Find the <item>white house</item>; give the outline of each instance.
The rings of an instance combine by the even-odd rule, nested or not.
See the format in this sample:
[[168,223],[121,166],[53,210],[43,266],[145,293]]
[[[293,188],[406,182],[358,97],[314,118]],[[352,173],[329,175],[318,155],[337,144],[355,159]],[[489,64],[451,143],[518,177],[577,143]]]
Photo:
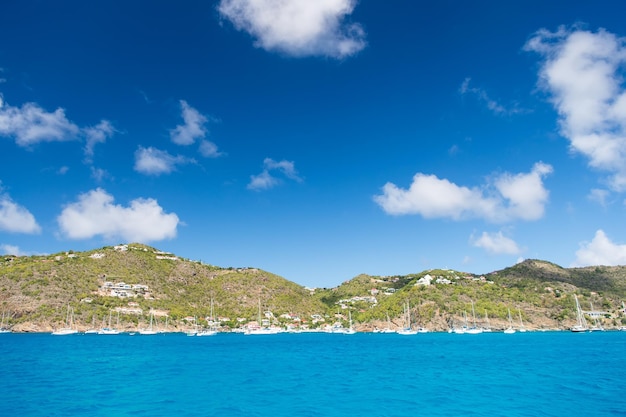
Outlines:
[[415,285],[422,285],[427,286],[431,285],[433,278],[428,274],[426,274],[426,275],[419,279],[417,281]]

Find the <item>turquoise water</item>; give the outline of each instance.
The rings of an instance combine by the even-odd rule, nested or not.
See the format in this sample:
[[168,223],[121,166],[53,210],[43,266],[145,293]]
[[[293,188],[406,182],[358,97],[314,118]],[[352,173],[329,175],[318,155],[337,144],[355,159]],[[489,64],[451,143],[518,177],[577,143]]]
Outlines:
[[483,334],[479,335],[425,334],[406,336],[391,334],[286,334],[263,336],[246,336],[239,334],[222,334],[212,337],[189,337],[179,334],[148,336],[107,336],[89,335],[55,336],[44,334],[0,334],[0,416],[256,416],[261,417],[300,416],[586,416],[626,416],[626,332],[584,333],[555,332],[551,333]]

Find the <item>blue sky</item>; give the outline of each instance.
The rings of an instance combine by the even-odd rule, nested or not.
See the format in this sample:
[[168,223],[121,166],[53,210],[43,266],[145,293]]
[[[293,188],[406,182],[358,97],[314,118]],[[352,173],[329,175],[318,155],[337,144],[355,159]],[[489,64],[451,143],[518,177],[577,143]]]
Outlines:
[[626,264],[626,21],[623,1],[442,1],[438,2],[351,0],[91,1],[20,1],[1,5],[0,30],[0,253],[27,255],[87,250],[118,243],[142,242],[178,255],[216,265],[260,267],[303,285],[332,287],[361,273],[380,275],[409,274],[432,268],[448,268],[484,274],[532,257],[570,266]]

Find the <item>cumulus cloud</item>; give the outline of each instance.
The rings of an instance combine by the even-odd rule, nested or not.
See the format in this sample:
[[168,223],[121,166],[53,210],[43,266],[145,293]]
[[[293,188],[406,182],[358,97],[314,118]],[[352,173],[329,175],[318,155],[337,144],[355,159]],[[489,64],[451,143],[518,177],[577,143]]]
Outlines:
[[614,191],[626,191],[626,92],[624,88],[624,64],[626,64],[626,38],[621,38],[602,29],[596,32],[561,27],[555,33],[544,29],[538,31],[526,42],[525,49],[540,54],[543,59],[539,72],[539,85],[550,94],[550,99],[559,115],[560,133],[569,140],[571,149],[587,157],[591,167],[610,173],[609,184]]
[[190,145],[194,143],[196,139],[204,138],[207,135],[208,131],[205,125],[207,123],[208,119],[194,108],[188,105],[186,101],[180,100],[181,112],[184,122],[182,125],[177,125],[174,129],[170,130],[170,137],[173,142],[179,145]]
[[128,207],[114,204],[114,197],[99,188],[80,195],[78,201],[66,205],[57,219],[62,234],[71,239],[88,239],[99,235],[109,240],[118,240],[142,242],[158,241],[176,237],[177,227],[180,223],[178,216],[173,213],[165,213],[156,200],[139,198],[132,201]]
[[13,201],[10,196],[2,193],[0,188],[0,231],[5,231],[15,233],[35,234],[40,232],[41,228],[36,221],[35,218],[25,207],[21,206]]
[[578,267],[598,265],[605,265],[609,266],[622,265],[626,265],[626,245],[613,243],[606,235],[603,230],[597,230],[593,239],[591,242],[585,242],[580,245],[580,249],[576,253],[576,259],[572,265],[574,267]]
[[64,109],[58,108],[53,112],[49,112],[34,103],[27,103],[19,107],[6,104],[0,95],[0,136],[13,137],[17,145],[23,147],[29,147],[42,142],[57,142],[79,140],[85,140],[85,154],[87,161],[91,161],[95,144],[105,142],[108,137],[112,136],[115,131],[110,122],[102,120],[97,126],[81,128],[67,118]]
[[450,218],[454,220],[461,220],[469,218],[481,218],[491,222],[505,222],[518,219],[525,220],[536,220],[542,217],[549,195],[543,184],[543,178],[552,172],[552,166],[540,162],[535,164],[530,172],[513,175],[506,173],[496,177],[481,188],[476,187],[472,188],[457,185],[445,179],[440,179],[436,176],[419,173],[415,175],[409,189],[403,189],[392,183],[385,184],[382,189],[383,194],[374,196],[374,200],[387,214],[398,215],[418,214],[426,218]]
[[59,108],[53,112],[48,112],[43,109],[34,103],[27,103],[20,107],[16,107],[8,105],[0,100],[0,134],[4,136],[14,137],[17,145],[25,147],[46,141],[50,142],[76,140],[80,132],[80,128],[66,118],[64,109]]
[[239,30],[249,33],[255,40],[255,45],[269,51],[275,51],[298,57],[305,56],[324,56],[341,59],[357,53],[366,46],[365,33],[360,24],[346,22],[346,17],[352,13],[356,4],[355,0],[221,0],[218,6],[219,12]]
[[499,232],[493,233],[484,232],[477,238],[473,236],[470,239],[473,246],[485,249],[488,252],[492,254],[498,254],[517,255],[521,253],[521,250],[515,241],[508,237],[504,236],[500,230]]
[[293,161],[288,161],[284,160],[280,161],[275,161],[270,158],[265,158],[263,166],[265,167],[260,174],[251,176],[251,180],[247,187],[249,189],[257,191],[272,188],[281,183],[281,179],[270,173],[272,172],[278,172],[278,174],[298,182],[302,182],[302,180],[299,176]]
[[138,172],[147,175],[152,175],[156,176],[170,173],[175,170],[177,165],[185,164],[194,162],[193,160],[182,156],[174,156],[165,151],[157,149],[152,147],[144,148],[140,146],[135,153],[135,162],[134,169]]

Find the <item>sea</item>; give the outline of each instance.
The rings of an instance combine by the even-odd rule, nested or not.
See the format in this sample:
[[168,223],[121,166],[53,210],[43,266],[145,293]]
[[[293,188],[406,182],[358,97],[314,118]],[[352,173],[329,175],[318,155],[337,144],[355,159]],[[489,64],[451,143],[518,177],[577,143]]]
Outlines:
[[548,332],[462,334],[430,333],[407,336],[395,334],[358,333],[354,335],[315,333],[264,335],[223,334],[207,337],[189,337],[184,334],[132,335],[87,335],[53,336],[49,334],[0,334],[0,416],[151,416],[291,417],[374,416],[388,417],[429,416],[565,416],[569,417],[626,416],[626,332],[607,331],[590,333]]

